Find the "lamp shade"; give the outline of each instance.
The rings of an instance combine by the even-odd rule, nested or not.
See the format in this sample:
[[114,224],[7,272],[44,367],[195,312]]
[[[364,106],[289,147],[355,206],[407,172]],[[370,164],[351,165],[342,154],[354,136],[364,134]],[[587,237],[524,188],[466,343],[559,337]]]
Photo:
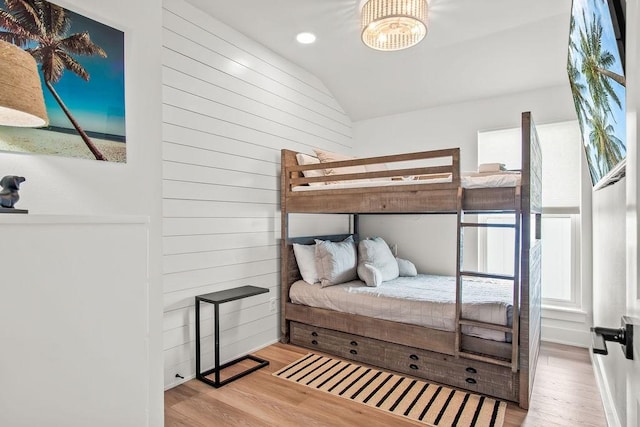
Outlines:
[[48,118],[44,101],[41,83],[35,59],[29,53],[14,45],[0,40],[0,125],[22,127],[40,127],[48,125]]
[[426,0],[368,0],[363,5],[361,11],[361,18],[362,40],[368,46],[376,50],[391,51],[405,49],[419,43],[425,36],[427,32],[427,25],[428,5]]

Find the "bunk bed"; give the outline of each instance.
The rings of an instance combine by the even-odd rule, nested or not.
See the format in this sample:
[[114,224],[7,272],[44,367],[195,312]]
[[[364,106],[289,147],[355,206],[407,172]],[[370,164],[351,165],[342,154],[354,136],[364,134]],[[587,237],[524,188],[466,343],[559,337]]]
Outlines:
[[[486,187],[469,184],[460,173],[459,148],[377,157],[345,160],[317,165],[299,165],[294,151],[281,150],[281,200],[282,218],[281,265],[281,341],[437,382],[516,402],[523,408],[528,408],[539,349],[541,315],[540,278],[541,243],[540,236],[541,202],[541,155],[534,124],[529,112],[522,113],[522,168],[516,185]],[[457,215],[457,234],[458,248],[455,283],[455,314],[453,331],[293,303],[290,297],[291,286],[302,279],[293,248],[294,243],[313,244],[315,239],[341,241],[350,235],[358,240],[358,214],[447,213]],[[467,222],[464,215],[470,213],[510,213],[514,214],[515,243],[514,275],[510,277],[462,270],[463,235],[466,228],[488,226],[475,222]],[[463,279],[468,276],[512,280],[512,319],[509,325],[497,325],[464,318],[462,311]],[[352,215],[350,234],[323,236],[289,237],[289,213],[327,213]],[[305,175],[305,171],[333,168],[344,168],[396,163],[403,165],[418,159],[445,161],[432,165],[400,169],[372,168],[373,172],[357,171],[328,177],[321,173]],[[500,341],[480,338],[463,332],[471,327],[504,332],[510,339]],[[331,181],[331,185],[310,185]]]

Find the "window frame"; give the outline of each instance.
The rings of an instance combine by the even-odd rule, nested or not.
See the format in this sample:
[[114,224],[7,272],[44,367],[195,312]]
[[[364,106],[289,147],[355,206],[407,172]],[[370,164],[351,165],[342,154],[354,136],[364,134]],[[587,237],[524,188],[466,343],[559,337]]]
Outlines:
[[[570,299],[546,298],[542,295],[542,305],[544,309],[549,309],[578,311],[582,311],[582,294],[581,265],[580,261],[581,257],[581,218],[579,213],[569,213],[547,212],[543,209],[542,219],[543,223],[545,217],[560,218],[566,218],[571,221],[570,252],[570,264],[569,269],[570,281]],[[489,262],[488,237],[488,232],[495,229],[482,227],[478,233],[478,264],[482,272],[487,270]],[[513,214],[493,214],[489,215],[478,215],[479,222],[485,222],[487,217],[508,220],[513,220]],[[542,230],[542,241],[544,245],[544,224]],[[554,211],[554,209],[548,209]]]
[[[557,308],[578,309],[582,309],[582,296],[580,256],[581,247],[580,218],[580,214],[570,213],[544,213],[543,209],[542,220],[546,217],[559,218],[566,218],[570,220],[571,233],[570,276],[570,298],[569,300],[542,297],[542,304],[545,308],[550,307]],[[544,245],[544,237],[541,242]],[[543,258],[544,256],[544,247],[543,248]],[[544,234],[544,225],[543,227],[543,236]],[[543,275],[542,280],[545,280]]]

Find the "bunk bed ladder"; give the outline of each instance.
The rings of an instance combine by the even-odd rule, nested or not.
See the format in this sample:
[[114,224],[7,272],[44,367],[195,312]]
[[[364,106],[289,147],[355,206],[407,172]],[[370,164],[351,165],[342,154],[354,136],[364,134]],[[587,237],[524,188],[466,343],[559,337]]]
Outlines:
[[[520,232],[521,226],[520,187],[516,187],[515,192],[516,199],[513,223],[492,223],[464,222],[464,189],[459,187],[457,197],[457,249],[456,272],[456,356],[512,368],[513,373],[518,371],[519,315],[520,287]],[[510,275],[468,271],[463,270],[464,228],[507,228],[514,229],[514,274]],[[484,322],[468,319],[462,317],[463,277],[476,277],[508,280],[513,282],[512,321],[512,326]],[[478,327],[511,334],[512,340],[511,361],[464,351],[462,347],[462,326]]]

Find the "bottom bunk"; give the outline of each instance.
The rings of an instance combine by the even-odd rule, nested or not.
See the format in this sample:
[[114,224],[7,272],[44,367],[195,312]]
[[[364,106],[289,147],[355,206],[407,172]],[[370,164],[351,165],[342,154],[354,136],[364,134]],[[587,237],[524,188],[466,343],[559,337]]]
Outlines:
[[[376,286],[367,286],[365,282],[359,279],[325,287],[320,283],[310,284],[301,279],[290,286],[289,295],[291,302],[298,305],[320,308],[362,316],[366,318],[375,318],[451,332],[456,332],[456,278],[452,276],[421,274],[416,273],[409,276],[402,276],[382,282]],[[463,289],[461,297],[461,316],[475,322],[499,325],[501,330],[494,330],[472,325],[461,325],[462,336],[471,336],[499,342],[510,342],[512,338],[510,331],[513,323],[513,282],[506,280],[471,277],[463,279]],[[502,357],[510,359],[511,353]]]

